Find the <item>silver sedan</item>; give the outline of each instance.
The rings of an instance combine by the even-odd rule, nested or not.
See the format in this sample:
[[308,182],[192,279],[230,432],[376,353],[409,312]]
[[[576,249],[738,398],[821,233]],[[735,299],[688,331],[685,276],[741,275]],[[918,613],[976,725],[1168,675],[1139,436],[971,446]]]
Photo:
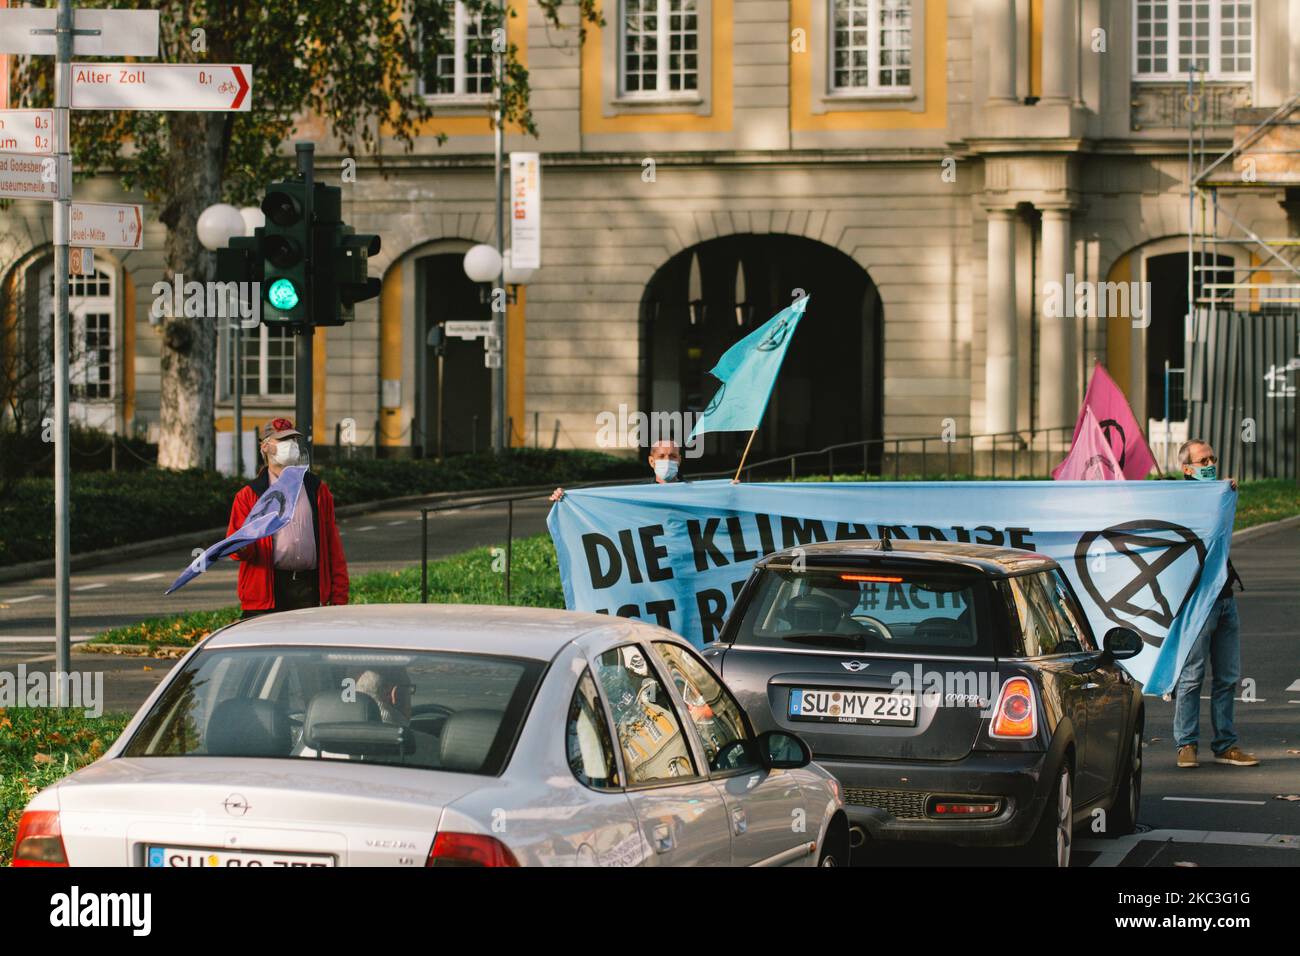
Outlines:
[[848,862],[848,831],[836,781],[815,764],[801,739],[779,730],[756,736],[735,699],[688,643],[666,630],[623,618],[535,609],[467,606],[367,605],[277,613],[238,623],[209,636],[173,670],[102,759],[36,795],[20,821],[14,865],[246,866],[607,865],[834,865]]

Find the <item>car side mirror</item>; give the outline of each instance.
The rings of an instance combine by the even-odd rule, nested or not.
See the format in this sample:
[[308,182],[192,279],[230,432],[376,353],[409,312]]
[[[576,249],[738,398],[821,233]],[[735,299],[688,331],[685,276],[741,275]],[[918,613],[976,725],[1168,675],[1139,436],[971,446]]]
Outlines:
[[1122,626],[1117,626],[1106,633],[1103,642],[1104,651],[1112,659],[1118,661],[1130,659],[1138,655],[1143,650],[1143,639],[1134,629]]
[[807,744],[798,736],[781,730],[769,730],[759,735],[756,741],[760,757],[766,769],[797,769],[808,766],[812,760],[812,753]]

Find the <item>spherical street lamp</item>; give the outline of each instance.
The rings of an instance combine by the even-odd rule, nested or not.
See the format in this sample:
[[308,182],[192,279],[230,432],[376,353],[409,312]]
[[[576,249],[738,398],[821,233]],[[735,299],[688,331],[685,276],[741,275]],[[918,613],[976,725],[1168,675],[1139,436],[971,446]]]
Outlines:
[[506,250],[504,257],[504,280],[506,285],[513,287],[528,284],[536,269],[515,267],[512,263],[512,251]]
[[265,225],[266,219],[264,212],[257,206],[241,207],[238,212],[243,219],[245,226],[245,230],[244,235],[250,237],[254,235],[256,229]]
[[495,247],[485,244],[480,244],[474,246],[465,253],[463,264],[466,275],[475,283],[494,283],[501,274],[502,266],[502,259]]
[[220,203],[207,207],[198,217],[196,229],[200,243],[207,249],[213,251],[226,247],[231,238],[245,235],[246,229],[245,221],[239,210],[228,204]]

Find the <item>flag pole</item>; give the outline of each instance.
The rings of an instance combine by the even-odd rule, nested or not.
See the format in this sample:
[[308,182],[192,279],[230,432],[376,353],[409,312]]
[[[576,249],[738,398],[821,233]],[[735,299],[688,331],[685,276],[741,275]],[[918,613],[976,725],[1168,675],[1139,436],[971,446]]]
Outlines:
[[757,431],[757,425],[752,431],[743,454],[735,476],[732,483],[738,482],[745,463]]

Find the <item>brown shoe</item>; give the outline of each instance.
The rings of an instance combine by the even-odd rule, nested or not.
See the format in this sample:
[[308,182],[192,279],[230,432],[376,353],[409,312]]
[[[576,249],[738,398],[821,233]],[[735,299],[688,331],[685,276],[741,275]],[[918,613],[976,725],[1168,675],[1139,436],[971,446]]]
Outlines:
[[1215,755],[1215,763],[1223,763],[1238,766],[1257,766],[1260,762],[1253,754],[1245,752],[1236,746]]
[[1199,767],[1197,744],[1189,744],[1183,746],[1178,749],[1177,760],[1177,768],[1195,768]]

